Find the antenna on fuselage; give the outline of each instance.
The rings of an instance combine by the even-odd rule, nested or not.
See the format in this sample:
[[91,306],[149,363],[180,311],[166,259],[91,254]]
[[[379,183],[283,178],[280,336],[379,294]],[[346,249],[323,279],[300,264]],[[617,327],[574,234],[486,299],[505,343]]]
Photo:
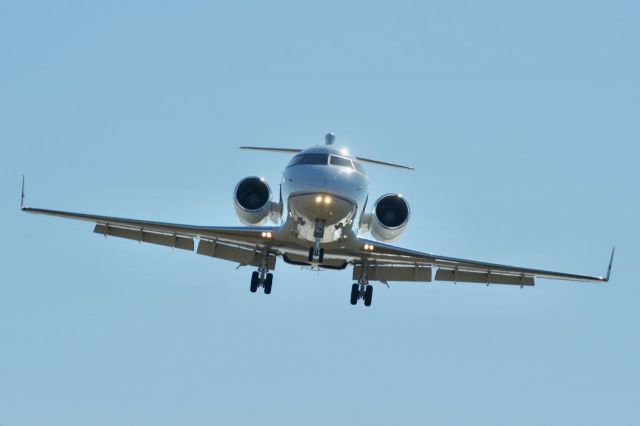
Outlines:
[[333,145],[333,144],[335,140],[335,134],[331,133],[329,133],[325,135],[325,139],[326,145]]

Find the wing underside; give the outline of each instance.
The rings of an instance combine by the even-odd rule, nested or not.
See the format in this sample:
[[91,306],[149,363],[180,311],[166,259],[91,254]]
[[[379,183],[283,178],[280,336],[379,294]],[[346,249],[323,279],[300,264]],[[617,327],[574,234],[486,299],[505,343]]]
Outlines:
[[277,228],[273,227],[212,227],[187,225],[148,221],[43,209],[23,207],[25,212],[86,221],[95,223],[94,232],[109,237],[115,237],[191,251],[195,251],[199,254],[239,263],[241,265],[261,266],[264,262],[270,270],[275,269],[277,250],[273,236]]
[[583,275],[506,265],[443,256],[415,251],[364,239],[359,240],[362,247],[375,247],[372,251],[360,250],[361,261],[354,269],[354,279],[359,279],[366,273],[368,279],[383,281],[420,281],[427,282],[431,281],[460,282],[490,284],[503,284],[523,286],[533,286],[535,278],[590,282],[608,282],[613,258],[613,251],[606,276],[595,276]]
[[[349,263],[353,265],[353,280],[425,282],[435,281],[532,286],[535,278],[596,282],[608,282],[613,258],[613,251],[606,276],[591,276],[497,264],[424,253],[374,241],[358,238],[354,245],[343,249],[337,249],[328,254],[336,264],[327,263],[326,268],[341,269]],[[278,227],[218,227],[198,226],[139,220],[43,209],[23,207],[24,212],[54,216],[91,222],[95,224],[94,232],[109,237],[116,237],[196,252],[201,255],[213,257],[255,267],[265,266],[270,270],[275,269],[276,258],[282,255],[287,261],[287,253],[291,248],[289,244],[277,240]]]

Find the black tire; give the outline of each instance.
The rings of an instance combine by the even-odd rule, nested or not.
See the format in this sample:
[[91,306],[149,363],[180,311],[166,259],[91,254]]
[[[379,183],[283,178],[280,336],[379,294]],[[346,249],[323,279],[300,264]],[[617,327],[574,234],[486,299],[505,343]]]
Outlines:
[[358,284],[353,284],[352,286],[350,302],[352,305],[356,305],[358,300],[359,286]]
[[273,274],[269,273],[268,273],[266,277],[266,280],[264,284],[264,293],[268,295],[269,294],[271,293],[273,278]]
[[365,306],[370,306],[372,302],[373,287],[371,285],[367,285],[366,288],[364,298],[364,302]]
[[319,263],[323,263],[324,257],[324,251],[325,253],[324,249],[320,249],[319,258]]
[[308,260],[310,262],[312,262],[314,257],[314,249],[313,247],[309,249]]
[[252,275],[250,287],[250,291],[254,294],[257,290],[259,282],[259,274],[256,270],[256,272],[253,272]]

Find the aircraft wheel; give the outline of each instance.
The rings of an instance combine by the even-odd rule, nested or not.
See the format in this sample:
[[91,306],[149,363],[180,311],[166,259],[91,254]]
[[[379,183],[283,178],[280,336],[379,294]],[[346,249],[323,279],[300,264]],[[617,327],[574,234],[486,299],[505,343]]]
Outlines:
[[374,286],[368,285],[366,287],[364,298],[364,302],[365,306],[370,306],[372,301],[373,287]]
[[259,282],[259,274],[256,270],[256,272],[253,272],[252,275],[250,287],[250,291],[254,294],[257,290]]
[[352,305],[356,305],[358,300],[359,292],[359,285],[357,284],[353,284],[352,286],[350,302]]
[[319,263],[323,263],[324,255],[324,249],[320,249],[319,258]]
[[309,262],[312,262],[314,257],[314,249],[312,246],[309,250],[308,259]]
[[264,284],[264,293],[268,295],[269,294],[271,293],[273,278],[273,274],[269,273],[268,273],[266,277],[266,280]]

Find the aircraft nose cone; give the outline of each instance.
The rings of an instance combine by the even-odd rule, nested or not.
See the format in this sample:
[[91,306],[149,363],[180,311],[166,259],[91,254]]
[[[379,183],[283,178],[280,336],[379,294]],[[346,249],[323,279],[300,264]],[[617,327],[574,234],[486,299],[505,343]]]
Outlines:
[[284,176],[285,189],[288,193],[315,192],[328,192],[335,195],[339,195],[347,199],[357,199],[365,192],[367,187],[365,177],[352,170],[326,166],[301,166],[290,168]]
[[291,211],[296,218],[300,218],[307,221],[317,219],[324,220],[328,226],[347,221],[352,218],[356,211],[356,205],[351,201],[325,193],[313,193],[311,194],[303,194],[292,196],[289,201]]

